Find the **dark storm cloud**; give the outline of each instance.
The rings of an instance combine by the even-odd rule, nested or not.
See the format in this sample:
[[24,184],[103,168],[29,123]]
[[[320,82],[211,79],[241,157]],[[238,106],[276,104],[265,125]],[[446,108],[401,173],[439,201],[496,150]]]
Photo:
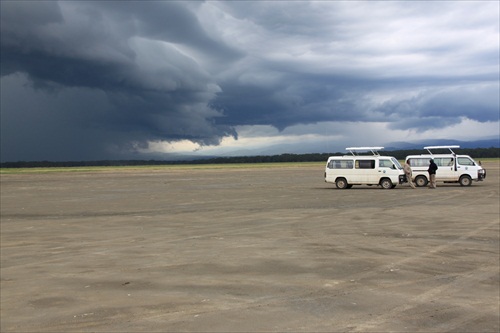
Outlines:
[[[89,138],[85,138],[85,131],[81,131],[82,138],[71,147],[75,150],[85,150],[90,143],[97,150],[113,144],[127,146],[130,142],[139,143],[157,139],[173,140],[186,138],[202,144],[217,144],[222,136],[236,134],[230,127],[216,125],[212,119],[222,116],[207,107],[208,102],[220,88],[198,62],[177,49],[178,44],[201,50],[217,61],[234,59],[238,54],[221,43],[212,40],[204,34],[189,6],[179,2],[9,2],[2,2],[2,77],[19,73],[26,77],[34,88],[52,94],[55,100],[67,94],[67,88],[86,91],[76,97],[84,95],[91,100],[74,100],[75,105],[66,105],[66,126],[74,127],[77,132],[88,123],[97,131]],[[52,141],[67,140],[67,133],[53,130],[54,124],[60,123],[49,113],[42,121],[37,122],[41,141],[47,141],[45,150],[55,146]],[[19,111],[14,100],[11,104],[4,101],[2,107],[2,119],[14,119]],[[108,102],[105,107],[95,108],[91,99],[106,96]],[[9,154],[17,143],[13,142],[8,148],[4,143],[3,155]],[[30,105],[33,115],[44,111]],[[34,94],[33,90],[26,88],[25,93]],[[4,132],[5,141],[13,141]],[[98,132],[99,141],[94,140]],[[27,119],[35,116],[26,114]]]
[[280,79],[279,83],[274,84],[271,89],[265,85],[253,84],[240,84],[234,81],[226,82],[221,82],[222,92],[212,101],[211,106],[224,112],[226,116],[218,121],[230,125],[272,125],[281,130],[291,125],[325,121],[350,121],[354,119],[370,119],[370,114],[363,109],[362,96],[359,91],[363,83],[361,81],[354,92],[352,88],[357,85],[352,79],[332,76],[326,77],[319,75],[300,75],[289,73]]
[[497,2],[403,2],[241,1],[228,2],[167,1],[1,1],[2,160],[23,159],[85,159],[130,157],[148,149],[148,142],[187,140],[204,145],[218,144],[223,137],[237,137],[236,126],[269,125],[282,131],[295,125],[340,122],[387,123],[391,129],[423,131],[459,123],[464,119],[486,122],[498,122],[499,20]]

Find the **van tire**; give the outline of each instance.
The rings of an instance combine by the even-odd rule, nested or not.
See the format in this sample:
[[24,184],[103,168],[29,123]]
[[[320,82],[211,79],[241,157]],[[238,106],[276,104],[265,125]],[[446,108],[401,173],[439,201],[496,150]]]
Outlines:
[[345,189],[348,188],[349,184],[348,184],[346,179],[344,178],[337,178],[335,183],[337,188],[341,189]]
[[460,185],[463,186],[470,186],[472,184],[472,180],[470,176],[466,175],[462,175],[459,180]]
[[391,180],[387,178],[385,178],[380,181],[380,185],[381,185],[383,189],[389,189],[393,188],[393,184]]
[[420,175],[415,178],[415,184],[419,187],[425,187],[428,183],[428,179],[424,176]]

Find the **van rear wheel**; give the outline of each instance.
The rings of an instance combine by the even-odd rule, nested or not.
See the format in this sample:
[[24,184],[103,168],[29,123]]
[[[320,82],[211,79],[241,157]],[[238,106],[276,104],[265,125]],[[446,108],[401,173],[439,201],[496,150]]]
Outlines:
[[426,177],[421,175],[415,178],[415,184],[420,187],[425,187],[428,183],[428,181]]
[[380,185],[385,189],[389,189],[393,188],[393,184],[391,180],[386,178],[380,181]]
[[349,184],[348,184],[346,179],[344,178],[338,178],[336,181],[336,187],[340,189],[344,189],[348,188]]
[[470,176],[466,175],[464,175],[460,177],[459,182],[461,186],[470,186],[472,184],[472,180]]

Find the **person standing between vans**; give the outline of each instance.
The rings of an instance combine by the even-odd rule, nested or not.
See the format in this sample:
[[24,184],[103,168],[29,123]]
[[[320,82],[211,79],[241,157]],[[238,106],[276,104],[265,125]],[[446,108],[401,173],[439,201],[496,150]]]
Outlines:
[[407,180],[412,188],[414,189],[416,188],[412,181],[412,170],[411,168],[409,158],[404,165],[403,167]]
[[430,183],[429,188],[434,189],[436,188],[436,172],[438,168],[438,167],[432,158],[429,161],[429,166],[428,171],[430,179]]

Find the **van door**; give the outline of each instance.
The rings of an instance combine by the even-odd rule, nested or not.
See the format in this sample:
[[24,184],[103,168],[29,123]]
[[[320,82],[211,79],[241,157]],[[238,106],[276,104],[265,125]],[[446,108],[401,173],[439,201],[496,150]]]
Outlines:
[[451,156],[449,157],[444,157],[434,158],[434,160],[439,169],[436,172],[436,180],[443,181],[450,181],[458,179],[456,168],[456,159]]
[[[398,169],[398,168],[393,162],[391,159],[381,159],[383,158],[379,159],[378,177],[377,182],[384,176],[390,178],[394,185],[398,184],[398,178],[402,171]],[[398,164],[400,163],[396,161]]]
[[356,159],[355,164],[355,171],[352,177],[352,182],[356,184],[378,184],[378,180],[376,180],[377,177],[375,167],[375,159]]
[[469,174],[472,179],[477,179],[477,172],[478,168],[474,161],[468,157],[464,156],[460,156],[458,157],[457,158],[457,172],[458,170],[457,178],[462,175],[465,174]]

